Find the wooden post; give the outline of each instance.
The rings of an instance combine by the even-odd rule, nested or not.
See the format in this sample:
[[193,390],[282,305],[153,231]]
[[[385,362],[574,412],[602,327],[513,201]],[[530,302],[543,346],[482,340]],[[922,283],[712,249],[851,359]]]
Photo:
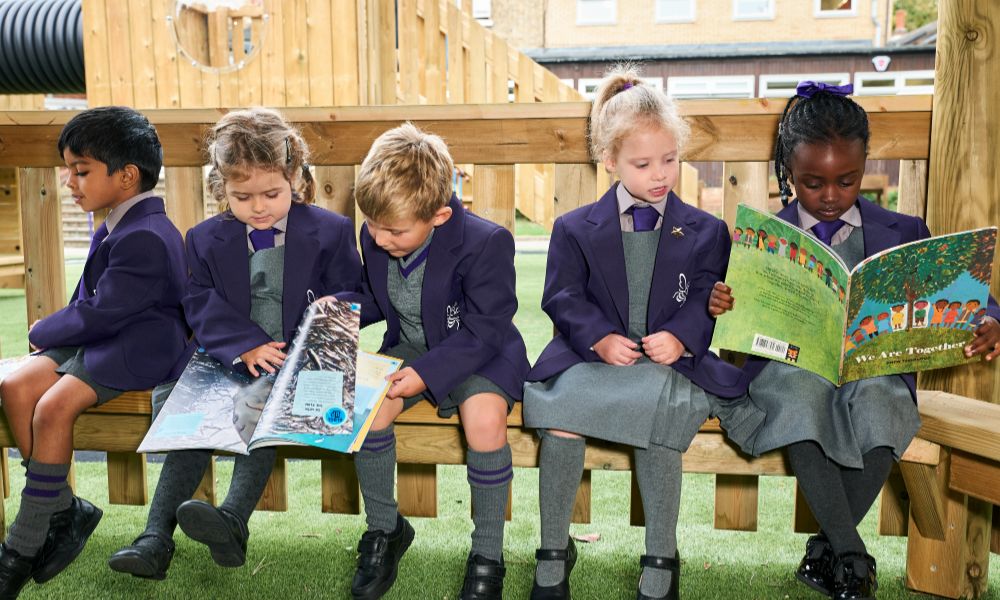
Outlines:
[[207,468],[199,485],[192,497],[196,499],[205,501],[213,505],[217,505],[217,498],[215,482],[216,480],[216,469],[215,456],[210,458]]
[[191,228],[205,219],[204,209],[203,174],[201,167],[169,167],[165,169],[166,191],[166,211],[168,216],[183,236]]
[[109,502],[113,504],[144,505],[148,502],[147,465],[145,455],[132,452],[107,452],[108,485]]
[[927,160],[900,160],[900,169],[898,193],[897,212],[913,216],[924,218],[926,214],[927,186],[928,164]]
[[715,482],[715,505],[714,528],[721,529],[748,531],[756,531],[758,523],[758,476],[752,475],[733,475],[717,474]]
[[675,193],[687,204],[701,208],[701,203],[699,181],[699,174],[697,168],[686,162],[681,162],[679,177],[676,187]]
[[802,492],[800,487],[796,484],[795,493],[795,498],[793,520],[793,530],[797,533],[806,533],[813,534],[818,532],[820,528]]
[[572,522],[575,523],[587,524],[591,522],[591,503],[592,493],[591,470],[585,469],[582,473],[581,481],[576,494],[572,514]]
[[65,281],[60,201],[57,192],[57,180],[55,168],[20,168],[18,189],[22,213],[22,236],[24,243],[27,315],[29,324],[65,306],[67,302]]
[[485,219],[492,221],[506,228],[513,233],[514,227],[514,165],[476,165],[473,181],[474,212]]
[[640,489],[633,459],[633,463],[630,470],[630,478],[631,482],[630,489],[630,525],[635,526],[644,526],[645,522],[644,508],[642,502]]
[[768,211],[768,162],[726,162],[724,166],[723,184],[724,188],[723,211],[723,218],[731,230],[734,224],[738,204],[743,203],[764,211]]
[[596,201],[600,193],[597,183],[597,167],[592,163],[584,163],[580,164],[555,164],[555,217],[558,217],[580,206]]
[[901,536],[907,536],[907,531],[909,508],[906,486],[899,468],[894,466],[881,492],[879,508],[878,530],[880,535]]
[[365,41],[367,46],[364,61],[368,69],[363,79],[367,82],[367,105],[396,104],[397,97],[396,82],[396,15],[395,0],[364,0],[363,18],[365,25]]
[[349,457],[339,455],[321,460],[322,512],[329,513],[360,514],[360,495],[359,486],[353,462]]
[[316,166],[314,176],[316,187],[316,204],[322,207],[347,217],[355,222],[355,205],[353,193],[355,178],[355,167],[351,166],[328,167]]
[[437,501],[436,470],[437,464],[412,464],[398,463],[397,468],[397,496],[400,513],[406,516],[437,517]]
[[287,511],[288,507],[287,476],[287,460],[278,456],[275,462],[274,468],[269,478],[261,498],[256,507],[257,510],[278,511]]

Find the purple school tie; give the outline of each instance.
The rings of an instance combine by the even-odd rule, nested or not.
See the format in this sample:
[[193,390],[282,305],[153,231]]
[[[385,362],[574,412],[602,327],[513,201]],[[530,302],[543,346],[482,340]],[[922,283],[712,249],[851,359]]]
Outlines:
[[643,206],[636,204],[627,209],[627,212],[631,213],[633,218],[633,228],[635,232],[644,232],[654,230],[655,226],[660,215],[652,206]]
[[254,229],[249,234],[250,241],[255,251],[273,248],[275,245],[275,236],[278,230],[273,227],[265,230],[260,230]]
[[840,230],[846,223],[839,219],[835,221],[829,222],[820,221],[811,228],[816,235],[818,239],[828,246],[832,246],[832,238],[836,232]]
[[[103,241],[110,234],[106,222],[102,222],[98,229],[94,232],[88,253],[87,262],[94,255],[97,249]],[[77,298],[84,301],[88,296],[84,284],[83,277],[81,277],[80,285],[78,291]]]

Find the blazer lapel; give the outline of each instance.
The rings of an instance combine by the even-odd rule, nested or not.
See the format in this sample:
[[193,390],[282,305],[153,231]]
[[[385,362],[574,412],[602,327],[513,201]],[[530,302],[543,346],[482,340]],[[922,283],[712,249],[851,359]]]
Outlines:
[[227,300],[243,314],[249,317],[250,309],[249,251],[246,233],[246,225],[235,218],[225,219],[220,220],[215,234],[221,243],[217,245],[214,251],[216,262],[214,272],[220,275]]
[[900,234],[896,227],[897,222],[892,213],[862,199],[858,203],[862,218],[862,229],[864,240],[864,254],[866,258],[884,250],[894,247],[900,243]]
[[[102,274],[107,265],[107,253],[104,246],[113,243],[115,235],[122,235],[131,223],[144,216],[156,213],[165,213],[163,198],[153,196],[139,202],[128,210],[122,217],[114,229],[102,243],[98,247],[93,254],[87,257],[81,278],[86,296],[90,298],[100,275],[95,276],[95,272],[98,268]],[[76,298],[76,294],[71,298]]]
[[316,271],[315,265],[319,252],[319,243],[316,223],[308,219],[307,210],[304,206],[293,203],[289,214],[287,230],[285,234],[285,250],[283,274],[282,310],[283,330],[288,341],[295,335],[293,329],[301,317],[300,305],[306,298],[311,274]]
[[458,254],[464,240],[464,221],[466,217],[465,210],[460,200],[453,194],[448,204],[452,209],[452,215],[447,222],[436,228],[428,253],[421,293],[421,316],[426,339],[429,346],[440,342],[444,333],[438,325],[443,322],[455,269],[460,258]]
[[595,261],[609,291],[624,330],[628,331],[628,316],[629,297],[620,219],[616,195],[617,182],[594,206],[586,219],[594,225],[589,237]]
[[[695,231],[687,217],[687,207],[672,191],[668,197],[662,224],[650,290],[646,322],[652,325],[654,320],[666,306],[679,307],[684,303],[683,299],[670,303],[676,293],[683,292],[683,298],[686,298],[686,292],[690,284],[689,275],[681,270],[687,265],[697,235],[701,232]],[[673,235],[676,230],[680,235]]]

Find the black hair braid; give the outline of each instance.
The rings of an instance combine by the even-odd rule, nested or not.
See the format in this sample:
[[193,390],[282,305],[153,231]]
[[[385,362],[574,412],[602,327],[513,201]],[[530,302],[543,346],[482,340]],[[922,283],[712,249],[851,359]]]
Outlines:
[[862,107],[848,97],[824,92],[817,92],[812,97],[793,96],[787,103],[780,119],[775,147],[775,172],[783,206],[787,206],[791,191],[788,179],[791,157],[796,146],[803,143],[830,143],[837,139],[862,141],[867,157],[870,133],[867,115]]

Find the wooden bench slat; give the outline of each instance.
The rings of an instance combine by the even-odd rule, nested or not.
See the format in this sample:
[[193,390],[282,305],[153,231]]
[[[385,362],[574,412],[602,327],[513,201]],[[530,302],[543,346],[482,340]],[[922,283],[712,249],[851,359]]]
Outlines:
[[351,457],[329,453],[330,457],[321,460],[322,512],[329,513],[360,514],[360,491],[355,469]]
[[278,457],[261,497],[256,506],[256,510],[287,512],[288,506],[287,461],[285,458]]
[[1000,405],[971,399],[944,392],[921,390],[918,394],[918,404],[922,425],[918,435],[924,439],[945,446],[961,450],[996,461],[1000,461],[1000,435],[996,435],[1000,428]]
[[952,452],[949,482],[950,488],[994,504],[1000,504],[1000,462],[980,458],[970,454],[956,450]]
[[144,505],[149,501],[148,492],[146,455],[131,452],[107,452],[107,459],[109,502],[113,504],[136,505]]
[[406,516],[425,517],[437,517],[437,477],[435,464],[409,464],[399,463],[397,467],[397,499],[400,513]]
[[715,489],[714,528],[719,529],[745,531],[756,531],[758,527],[759,478],[755,475],[734,475],[716,474]]

